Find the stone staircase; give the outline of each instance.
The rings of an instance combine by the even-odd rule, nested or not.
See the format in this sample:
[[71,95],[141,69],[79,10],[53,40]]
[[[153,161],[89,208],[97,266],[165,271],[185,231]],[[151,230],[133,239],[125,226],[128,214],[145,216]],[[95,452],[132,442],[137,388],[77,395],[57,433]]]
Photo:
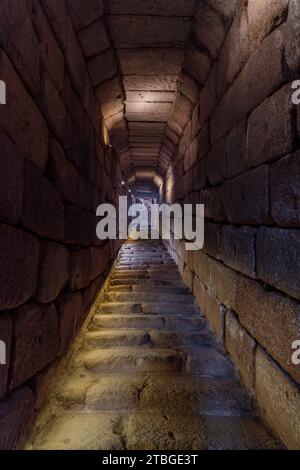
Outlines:
[[28,444],[27,449],[102,449],[106,450],[123,449],[171,450],[232,449],[276,449],[281,446],[260,423],[251,398],[236,379],[233,366],[214,341],[189,289],[183,285],[175,264],[159,241],[125,242],[111,277],[109,289],[104,301],[100,303],[85,335],[83,346],[71,361],[48,404],[38,420]]

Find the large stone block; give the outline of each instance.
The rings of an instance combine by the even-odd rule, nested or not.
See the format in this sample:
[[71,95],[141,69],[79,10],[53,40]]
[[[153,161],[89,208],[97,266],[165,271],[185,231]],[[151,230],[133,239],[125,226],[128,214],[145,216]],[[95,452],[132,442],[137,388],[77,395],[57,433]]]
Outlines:
[[282,59],[285,29],[283,25],[270,34],[260,45],[250,58],[234,83],[228,90],[217,107],[212,117],[211,126],[211,135],[213,143],[217,141],[225,134],[231,130],[266,98],[276,91],[284,82],[285,79]]
[[62,199],[57,190],[50,184],[48,180],[41,175],[39,171],[30,164],[26,162],[24,170],[24,191],[23,212],[21,222],[24,227],[42,237],[49,238],[55,240],[61,240],[64,235],[64,209]]
[[215,10],[211,8],[207,3],[201,2],[196,11],[195,22],[195,32],[196,40],[208,51],[210,55],[213,59],[217,59],[219,52],[225,37],[226,31],[225,23],[222,16]]
[[258,283],[243,276],[239,276],[237,284],[237,296],[236,309],[241,323],[263,348],[265,348],[278,363],[300,384],[300,371],[298,366],[292,364],[291,357],[293,352],[292,347],[292,343],[299,338],[300,324],[300,304],[296,301],[290,299],[279,293],[268,291]]
[[100,247],[92,247],[90,250],[90,258],[91,262],[90,269],[90,281],[94,280],[108,268],[110,261],[111,255],[110,244],[106,243]]
[[210,266],[209,262],[210,260],[208,256],[201,251],[200,250],[191,252],[191,264],[190,268],[196,275],[199,279],[205,286],[209,286],[209,272]]
[[216,195],[222,198],[225,211],[228,222],[235,224],[253,224],[258,225],[270,222],[269,209],[269,170],[268,166],[264,165],[253,170],[243,174],[223,184],[221,188],[220,193]]
[[64,79],[64,57],[47,18],[39,2],[34,1],[29,3],[31,7],[31,14],[32,20],[39,43],[41,53],[40,54],[40,59],[43,66],[51,78],[55,85],[60,91],[63,89]]
[[226,145],[227,160],[226,171],[226,177],[230,178],[234,177],[246,170],[246,122],[242,122],[231,131],[227,138]]
[[258,348],[256,356],[256,399],[261,412],[262,416],[267,423],[279,436],[288,447],[290,449],[298,450],[300,439],[300,398],[299,387],[283,372],[261,348]]
[[1,78],[7,85],[7,103],[4,110],[0,114],[0,126],[16,144],[22,156],[29,160],[37,167],[44,170],[48,156],[48,130],[44,119],[19,78],[4,51],[0,48],[0,60]]
[[298,230],[291,230],[267,228],[263,228],[258,231],[257,238],[257,276],[265,282],[295,298],[300,300],[300,234]]
[[199,89],[198,84],[193,78],[186,73],[183,70],[179,76],[178,85],[180,92],[184,94],[192,103],[196,104],[198,100],[199,93]]
[[289,0],[262,0],[258,2],[252,1],[248,2],[248,11],[250,34],[252,41],[254,47],[258,45],[267,35],[271,31],[276,27],[278,27],[286,18],[286,12]]
[[99,19],[98,21],[94,22],[87,27],[83,29],[78,32],[78,37],[84,53],[86,57],[98,54],[102,52],[110,47],[110,41],[105,24],[104,19]]
[[[35,97],[39,93],[40,64],[39,43],[31,19],[30,12],[28,6],[28,2],[16,0],[3,0],[0,5],[0,41],[1,45],[9,56],[11,61],[14,65],[19,75]],[[10,87],[13,85],[8,83]]]
[[33,393],[29,387],[22,387],[14,392],[5,400],[0,402],[0,450],[17,450],[25,437],[34,408],[34,397]]
[[87,248],[83,250],[77,250],[71,251],[70,256],[70,269],[69,286],[71,290],[77,290],[85,287],[89,284],[90,280],[90,265],[91,263],[90,252]]
[[[12,335],[13,327],[12,319],[10,315],[1,312],[0,317],[0,342],[4,344],[4,349],[5,363],[0,362],[0,399],[6,394],[8,385],[8,375],[10,366],[11,350]],[[1,346],[1,353],[3,352]],[[2,361],[2,354],[1,359]]]
[[41,303],[48,303],[56,298],[67,282],[69,275],[69,254],[66,248],[62,245],[50,242],[42,242],[41,243],[40,257],[39,278],[36,296],[36,300]]
[[289,153],[293,148],[294,133],[293,124],[293,105],[291,97],[292,93],[291,84],[284,86],[280,91],[275,93],[272,97],[268,98],[251,114],[248,122],[247,145],[247,163],[251,166],[255,166],[276,159]]
[[71,16],[75,31],[79,30],[85,27],[91,23],[94,22],[103,15],[104,9],[103,0],[85,0],[83,9],[81,0],[67,0],[67,5]]
[[72,25],[71,20],[68,15],[67,21],[68,23],[68,33],[66,46],[65,53],[65,57],[66,63],[74,89],[81,99],[85,94],[87,86],[89,86],[89,80],[85,62],[82,50],[79,43],[78,39],[75,33]]
[[66,352],[74,336],[76,328],[77,323],[82,317],[82,296],[80,292],[74,293],[62,293],[56,302],[56,304],[59,314],[60,334],[59,332],[58,338],[60,342],[59,351],[60,355]]
[[196,275],[193,278],[193,289],[192,289],[196,304],[198,305],[202,312],[203,314],[205,311],[206,289],[202,282],[199,279]]
[[255,341],[240,324],[237,318],[232,312],[228,311],[226,314],[225,333],[225,345],[227,350],[237,367],[241,376],[243,382],[249,389],[253,391],[255,379],[255,355],[256,345]]
[[69,20],[69,15],[66,4],[65,0],[41,0],[41,3],[47,17],[53,29],[55,35],[60,44],[63,51],[65,51],[68,42],[69,30],[71,23]]
[[299,46],[300,42],[300,32],[299,28],[300,14],[300,5],[298,0],[290,0],[288,13],[286,34],[285,41],[285,55],[287,63],[292,71],[296,72],[300,72],[300,56],[299,52],[300,50]]
[[255,228],[245,227],[223,226],[222,232],[221,253],[221,260],[227,265],[238,271],[251,277],[256,277],[256,259],[255,253],[256,235],[257,231]]
[[211,58],[202,51],[192,46],[189,46],[186,51],[185,58],[185,66],[190,75],[195,79],[201,84],[205,83],[209,73],[211,66]]
[[207,168],[207,176],[211,184],[215,185],[225,180],[226,176],[227,161],[226,150],[226,139],[224,138],[214,145],[211,151],[208,155],[206,160],[207,160],[206,166]]
[[212,114],[213,111],[217,104],[216,83],[216,66],[213,66],[210,71],[209,75],[205,83],[200,92],[199,98],[200,108],[200,122],[202,126]]
[[111,79],[117,72],[117,65],[116,60],[113,49],[109,49],[101,54],[100,54],[90,58],[87,63],[93,86],[97,86],[106,80]]
[[191,26],[191,18],[185,17],[176,17],[172,15],[171,17],[157,16],[124,15],[116,16],[114,15],[107,18],[110,33],[114,46],[118,48],[143,47],[166,47],[184,48],[190,34]]
[[211,259],[210,264],[210,288],[212,292],[219,301],[227,307],[234,309],[236,302],[236,295],[237,273],[231,269],[219,262],[215,260]]
[[16,224],[20,219],[22,213],[23,197],[23,170],[24,162],[17,148],[5,133],[0,130],[0,146],[1,150],[0,157],[0,219],[4,222],[12,224]]
[[194,182],[193,180],[194,186],[194,190],[197,191],[205,187],[206,185],[206,162],[203,158],[200,162],[195,165],[193,170],[194,174]]
[[42,106],[47,120],[50,128],[56,137],[66,149],[70,147],[72,135],[72,121],[70,116],[67,111],[64,103],[60,96],[59,92],[51,81],[45,76],[42,81],[41,91],[42,95]]
[[299,184],[300,176],[300,152],[298,151],[293,154],[285,157],[284,157],[271,167],[270,180],[271,215],[273,220],[277,225],[290,227],[295,226],[300,227],[300,188]]
[[59,346],[59,324],[57,311],[53,303],[42,307],[37,304],[28,304],[21,307],[14,312],[13,348],[14,352],[14,360],[12,364],[11,371],[10,389],[14,389],[24,383],[56,358]]
[[2,224],[0,232],[0,264],[1,268],[0,273],[0,310],[7,310],[18,306],[24,303],[34,294],[37,285],[39,250],[39,244],[37,239],[31,235],[21,230],[10,227]]
[[64,239],[65,243],[71,244],[86,245],[91,244],[96,238],[96,229],[97,221],[95,215],[87,211],[81,209],[77,207],[69,206],[65,206],[65,235]]
[[203,250],[209,255],[217,259],[219,259],[221,255],[221,237],[222,225],[213,223],[206,222],[204,228],[204,245]]
[[206,0],[206,3],[218,12],[226,19],[230,20],[233,16],[234,15],[239,4],[239,0],[226,0],[224,3],[224,0]]

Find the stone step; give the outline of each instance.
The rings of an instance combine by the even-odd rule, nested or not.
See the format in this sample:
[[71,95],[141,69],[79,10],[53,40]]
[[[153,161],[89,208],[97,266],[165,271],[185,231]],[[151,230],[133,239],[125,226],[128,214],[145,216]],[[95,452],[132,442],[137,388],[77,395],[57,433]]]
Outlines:
[[90,371],[97,374],[118,372],[116,373],[135,373],[139,372],[144,373],[159,372],[163,373],[180,372],[184,370],[186,358],[184,354],[173,350],[165,349],[135,348],[116,348],[112,349],[94,349],[90,351],[79,354],[76,359],[75,362],[78,367],[83,366]]
[[157,375],[144,377],[132,377],[128,375],[117,376],[113,375],[102,376],[100,382],[91,386],[87,391],[85,404],[88,409],[114,411],[131,409],[150,410],[155,413],[160,411],[164,415],[180,409],[180,413],[194,415],[237,416],[248,415],[253,412],[253,401],[240,385],[232,379],[178,375]]
[[97,307],[96,312],[102,314],[106,313],[107,314],[131,314],[133,313],[156,314],[184,315],[199,314],[199,310],[197,306],[192,304],[185,304],[161,302],[149,303],[127,302],[103,302]]
[[109,329],[87,332],[85,339],[85,344],[89,349],[94,348],[106,348],[140,346],[147,347],[172,348],[181,349],[187,347],[197,347],[211,344],[212,341],[211,336],[207,331],[182,332],[154,329],[116,329]]
[[156,293],[179,294],[188,294],[192,291],[187,287],[158,286],[154,287],[155,286],[141,285],[120,285],[118,286],[110,286],[110,292],[140,292],[141,294],[151,292],[155,295]]
[[178,272],[167,271],[163,272],[157,271],[150,271],[142,272],[132,270],[132,271],[128,272],[124,272],[120,271],[114,272],[112,276],[112,279],[142,279],[157,280],[161,280],[161,278],[165,280],[180,280],[180,277]]
[[150,315],[112,315],[103,314],[105,315],[96,314],[93,319],[90,328],[91,332],[100,328],[119,328],[158,329],[166,329],[170,331],[194,331],[196,327],[198,331],[207,329],[206,319],[196,316],[178,316],[174,317],[170,316]]
[[170,285],[174,287],[175,286],[182,286],[184,285],[182,281],[177,277],[172,279],[168,278],[161,279],[159,278],[143,278],[135,277],[137,278],[117,277],[112,277],[110,283],[112,285],[139,285],[141,284],[149,286],[166,285],[164,286]]
[[121,292],[119,293],[111,292],[107,294],[107,301],[112,302],[136,302],[140,303],[149,302],[153,301],[155,298],[155,302],[179,303],[182,304],[194,304],[194,297],[190,294],[173,294],[154,292],[129,292],[125,293]]

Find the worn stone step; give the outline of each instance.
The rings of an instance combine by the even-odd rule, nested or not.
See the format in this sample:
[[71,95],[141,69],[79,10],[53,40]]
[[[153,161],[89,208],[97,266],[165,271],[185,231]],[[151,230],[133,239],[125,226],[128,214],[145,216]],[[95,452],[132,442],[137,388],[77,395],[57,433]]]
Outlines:
[[168,278],[160,279],[162,278],[152,278],[150,279],[146,277],[144,278],[139,278],[115,277],[117,278],[112,277],[110,283],[112,285],[137,285],[141,284],[145,285],[150,286],[162,285],[183,286],[183,282],[177,277],[172,279]]
[[211,336],[208,331],[179,332],[156,329],[115,329],[98,330],[90,331],[85,338],[85,343],[88,348],[106,348],[140,346],[146,347],[171,348],[181,349],[187,347],[198,347],[211,344],[212,340]]
[[151,302],[155,298],[156,303],[157,302],[177,303],[184,304],[194,304],[194,297],[190,294],[170,294],[166,293],[152,292],[129,292],[125,293],[121,292],[120,293],[110,292],[107,296],[107,300],[110,302],[145,302]]
[[142,272],[142,273],[132,271],[132,272],[125,273],[121,272],[114,272],[112,276],[112,280],[119,279],[127,279],[136,280],[140,279],[145,280],[145,279],[154,280],[162,280],[160,279],[169,280],[180,280],[180,277],[178,272],[170,272],[168,271],[163,273],[158,271],[157,272],[153,271]]
[[199,310],[197,306],[193,304],[185,304],[161,302],[149,303],[125,302],[102,302],[97,308],[97,313],[116,314],[129,314],[134,313],[155,314],[165,314],[184,315],[199,314]]
[[85,353],[80,354],[77,358],[76,362],[77,366],[81,365],[93,373],[116,372],[121,373],[130,372],[134,373],[139,372],[147,373],[152,372],[164,372],[168,373],[175,372],[183,372],[185,365],[185,354],[173,350],[163,349],[129,348],[115,348],[113,349],[95,349]]
[[120,285],[118,286],[110,286],[110,292],[138,292],[143,293],[152,292],[154,296],[156,293],[179,294],[190,294],[191,290],[187,287],[182,286],[182,287],[163,286],[159,286],[137,285]]
[[163,329],[165,328],[169,330],[180,331],[194,331],[196,327],[198,331],[207,329],[206,320],[199,316],[178,316],[174,317],[170,316],[150,315],[106,315],[96,314],[93,319],[89,329],[93,331],[100,328],[130,328]]
[[253,401],[240,385],[231,379],[177,375],[158,375],[143,377],[119,376],[111,375],[102,377],[98,383],[88,388],[86,395],[86,407],[95,410],[123,410],[137,408],[143,410],[150,410],[154,412],[169,413],[179,409],[181,413],[193,415],[240,416],[253,413]]

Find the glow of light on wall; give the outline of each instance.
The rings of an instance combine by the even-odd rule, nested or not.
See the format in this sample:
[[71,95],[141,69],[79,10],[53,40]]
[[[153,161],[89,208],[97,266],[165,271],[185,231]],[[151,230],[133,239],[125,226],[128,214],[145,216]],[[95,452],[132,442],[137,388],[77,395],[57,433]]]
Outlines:
[[104,120],[102,120],[101,124],[102,128],[102,132],[103,140],[105,145],[109,145],[110,143],[110,138],[109,133]]

